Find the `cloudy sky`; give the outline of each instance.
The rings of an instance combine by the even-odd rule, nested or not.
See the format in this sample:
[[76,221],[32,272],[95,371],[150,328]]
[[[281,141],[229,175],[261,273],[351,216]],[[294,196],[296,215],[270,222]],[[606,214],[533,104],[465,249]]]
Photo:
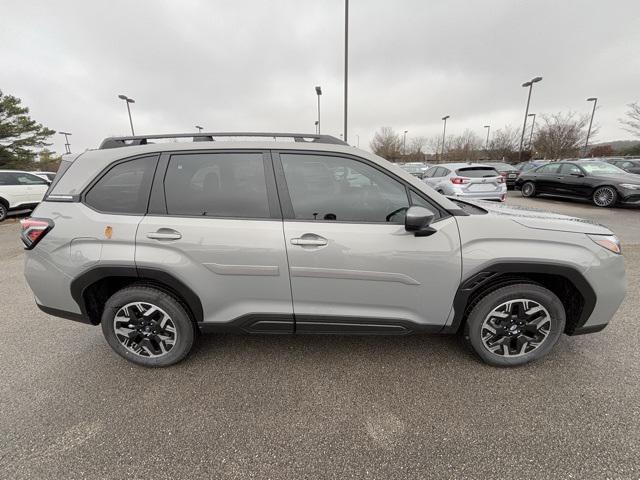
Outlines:
[[[193,131],[196,123],[211,131],[280,131],[313,132],[316,115],[315,85],[322,85],[322,132],[337,135],[342,131],[344,0],[301,0],[59,1],[0,0],[0,89],[23,99],[35,119],[54,129],[71,131],[73,151],[96,147],[104,136],[130,133],[125,104],[116,97],[120,92],[134,98],[133,119],[137,134]],[[640,100],[640,0],[549,1],[351,0],[350,20],[349,141],[365,148],[377,127],[388,126],[417,135],[432,136],[441,131],[441,116],[449,114],[448,132],[456,134],[469,127],[482,136],[485,123],[497,128],[508,124],[521,127],[527,91],[519,85],[537,75],[545,78],[534,88],[531,111],[539,114],[563,111],[590,112],[586,97],[600,97],[595,119],[601,130],[595,141],[631,138],[618,124],[629,102]],[[64,152],[62,137],[58,134],[53,148]]]

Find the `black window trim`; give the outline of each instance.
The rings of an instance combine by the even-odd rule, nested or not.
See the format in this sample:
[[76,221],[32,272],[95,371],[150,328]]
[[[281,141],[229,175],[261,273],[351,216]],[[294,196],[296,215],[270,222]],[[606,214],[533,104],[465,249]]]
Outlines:
[[[282,214],[278,196],[272,158],[269,150],[252,148],[240,149],[208,149],[164,151],[160,156],[156,173],[151,189],[149,205],[147,215],[175,218],[189,218],[205,220],[248,220],[271,221],[282,221]],[[270,217],[250,217],[207,215],[168,214],[164,185],[168,169],[169,162],[172,156],[202,154],[234,154],[232,153],[255,154],[262,154]]]
[[345,220],[329,220],[319,219],[315,220],[307,219],[297,219],[295,216],[280,156],[288,154],[297,155],[306,155],[336,157],[344,158],[360,162],[372,167],[396,181],[404,187],[408,205],[411,206],[412,202],[410,192],[412,191],[426,201],[432,208],[437,217],[433,223],[440,221],[451,216],[449,212],[439,205],[433,200],[400,177],[397,176],[392,172],[365,158],[350,154],[341,152],[306,150],[282,149],[284,150],[272,150],[272,156],[278,193],[282,210],[283,220],[290,222],[310,222],[314,223],[351,224],[390,225],[403,225],[405,222],[376,222]]

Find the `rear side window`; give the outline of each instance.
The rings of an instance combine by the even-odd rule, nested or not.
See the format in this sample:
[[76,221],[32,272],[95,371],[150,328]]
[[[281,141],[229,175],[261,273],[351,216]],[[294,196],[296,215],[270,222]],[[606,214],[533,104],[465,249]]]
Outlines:
[[535,170],[536,173],[558,173],[560,166],[560,164],[554,163],[552,164],[547,164],[540,167]]
[[85,195],[85,203],[100,212],[126,214],[142,214],[146,213],[151,185],[158,157],[152,156],[135,159],[117,164],[107,171]]
[[456,170],[456,174],[462,177],[473,178],[487,178],[501,176],[495,168],[487,167],[467,167]]
[[201,153],[173,155],[170,159],[164,183],[167,213],[171,215],[204,216],[248,218],[270,218],[270,214],[263,157],[262,153]]

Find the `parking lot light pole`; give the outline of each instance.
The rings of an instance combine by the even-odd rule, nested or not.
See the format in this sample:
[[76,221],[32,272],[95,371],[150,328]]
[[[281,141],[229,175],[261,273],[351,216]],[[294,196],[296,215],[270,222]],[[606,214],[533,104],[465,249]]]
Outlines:
[[315,129],[315,133],[318,134],[319,134],[319,128],[318,130],[319,122],[317,119],[314,123]]
[[200,133],[203,129],[203,127],[198,125],[195,125],[195,128],[198,129],[198,133]]
[[522,160],[523,144],[529,108],[532,91],[533,84],[538,82],[542,80],[542,77],[536,77],[531,80],[522,84],[522,87],[529,87],[527,102],[525,111],[523,127],[519,149],[519,161],[521,162]]
[[316,86],[315,89],[317,96],[317,123],[316,121],[317,127],[317,133],[320,134],[321,125],[320,120],[320,97],[322,94],[321,86]]
[[409,130],[405,130],[403,134],[403,155],[406,155],[406,138],[408,131]]
[[486,125],[483,127],[487,129],[486,141],[485,148],[487,151],[488,152],[489,141],[490,131],[490,125]]
[[132,121],[131,113],[129,104],[131,103],[135,103],[135,100],[126,96],[126,95],[121,94],[117,96],[126,102],[127,109],[130,122],[131,129],[132,135],[135,135],[134,129]]
[[583,154],[586,158],[589,139],[596,108],[597,102],[597,97],[591,97],[586,100],[593,103],[593,107],[590,121],[586,138],[584,149],[584,154]]
[[71,133],[67,132],[59,131],[60,134],[65,136],[65,151],[67,154],[71,154],[70,143],[68,139],[68,136],[72,135]]
[[530,133],[530,137],[528,145],[528,148],[531,152],[532,150],[532,139],[534,131],[535,125],[536,114],[534,113],[530,114],[528,114],[528,116],[533,118],[532,120],[532,124]]
[[442,117],[443,123],[444,121],[443,128],[442,147],[441,159],[444,159],[445,146],[446,130],[446,125],[447,121],[450,117],[450,115],[445,115],[447,116]]
[[344,52],[344,117],[343,140],[348,143],[347,129],[348,107],[348,36],[349,14],[349,0],[345,0],[345,29]]

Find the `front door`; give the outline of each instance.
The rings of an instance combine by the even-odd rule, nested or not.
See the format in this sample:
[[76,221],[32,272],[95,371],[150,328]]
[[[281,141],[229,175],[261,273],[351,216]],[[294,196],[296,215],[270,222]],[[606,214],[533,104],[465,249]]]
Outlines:
[[439,219],[433,223],[436,233],[427,237],[417,237],[404,229],[404,213],[410,204],[429,206],[433,211],[438,209],[416,192],[412,192],[402,181],[364,159],[333,154],[280,152],[275,158],[279,191],[285,217],[284,232],[289,264],[297,333],[406,333],[410,331],[438,331],[445,323],[452,307],[453,297],[460,282],[461,256],[456,219],[438,211]]

